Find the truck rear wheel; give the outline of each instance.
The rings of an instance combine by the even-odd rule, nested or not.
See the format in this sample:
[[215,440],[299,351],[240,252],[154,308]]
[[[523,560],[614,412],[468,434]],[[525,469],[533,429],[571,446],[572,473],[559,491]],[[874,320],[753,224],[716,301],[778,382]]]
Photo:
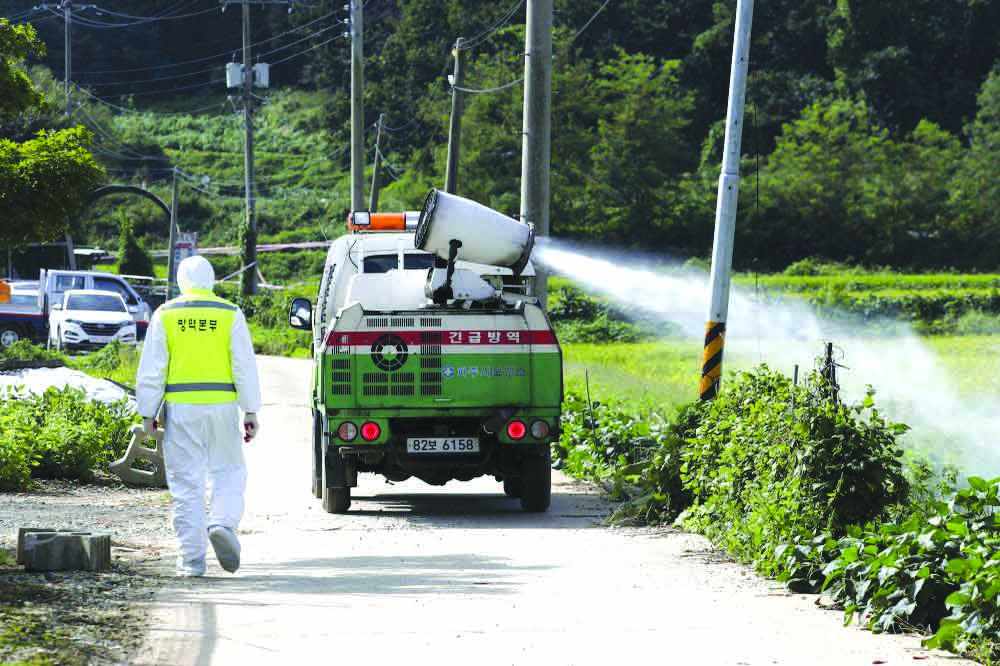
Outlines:
[[328,513],[346,513],[350,506],[351,500],[350,488],[347,484],[343,459],[337,450],[328,447],[324,457],[322,487],[322,507]]
[[322,490],[322,505],[324,510],[328,513],[335,514],[347,512],[351,504],[350,487],[336,488],[330,488],[324,487]]
[[521,497],[522,487],[522,481],[520,477],[514,477],[506,476],[503,480],[503,489],[506,496],[512,498],[517,498]]
[[531,455],[525,458],[522,464],[522,476],[520,480],[520,503],[523,510],[529,512],[544,512],[549,508],[551,499],[551,461],[547,445],[545,449],[546,455]]
[[322,470],[322,450],[323,422],[321,414],[314,410],[313,413],[313,442],[311,474],[312,494],[317,498],[322,498],[323,477]]

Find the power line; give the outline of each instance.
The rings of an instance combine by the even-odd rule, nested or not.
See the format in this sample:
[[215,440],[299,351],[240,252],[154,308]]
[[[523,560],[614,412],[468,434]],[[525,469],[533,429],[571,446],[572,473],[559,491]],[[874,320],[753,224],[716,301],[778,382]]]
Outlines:
[[[217,11],[216,7],[207,9],[182,15],[178,15],[166,17],[155,17],[145,18],[142,20],[116,23],[97,20],[77,15],[72,15],[69,20],[76,25],[97,29],[112,29],[129,27],[154,23],[159,21],[194,17]],[[64,19],[64,15],[50,5],[43,5],[44,8],[56,16]],[[98,8],[99,12],[102,13],[107,12]]]
[[492,25],[464,41],[460,49],[464,50],[474,48],[488,40],[495,33],[507,23],[520,8],[524,4],[524,0],[518,0],[518,2],[496,21]]
[[270,63],[272,67],[273,66],[280,64],[314,50],[323,46],[337,39],[337,37],[333,37],[310,48],[277,61]]
[[204,111],[217,108],[224,107],[226,102],[222,101],[214,104],[190,110],[171,112],[161,112],[149,110],[143,110],[131,109],[114,104],[93,94],[86,89],[74,83],[74,85],[78,91],[82,92],[95,101],[107,107],[124,113],[143,114],[162,116],[191,115]]
[[[234,48],[218,54],[170,64],[124,69],[91,71],[77,72],[81,74],[97,75],[131,73],[173,67],[181,65],[193,64],[226,57],[233,53]],[[335,15],[338,12],[334,11],[316,19],[293,28],[270,38],[264,39],[252,44],[251,47],[256,47],[267,42],[271,42],[294,32]]]
[[465,93],[476,94],[486,94],[500,91],[514,86],[523,82],[524,81],[524,77],[518,79],[496,87],[485,89],[471,89],[457,86],[453,86],[454,89]]
[[606,0],[601,6],[590,18],[574,35],[570,41],[570,44],[577,39],[591,24],[604,9],[610,4],[611,0]]

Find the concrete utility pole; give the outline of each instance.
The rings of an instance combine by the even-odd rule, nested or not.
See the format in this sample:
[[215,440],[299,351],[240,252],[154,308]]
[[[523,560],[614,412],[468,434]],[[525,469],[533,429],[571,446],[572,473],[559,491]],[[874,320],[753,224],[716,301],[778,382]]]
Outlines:
[[71,22],[72,2],[69,0],[64,0],[62,4],[64,11],[64,19],[65,23],[64,34],[64,81],[66,100],[66,116],[70,115],[72,110],[71,79],[72,60],[71,43]]
[[179,188],[177,167],[174,167],[172,173],[173,177],[172,188],[172,194],[170,214],[170,225],[168,235],[167,300],[173,299],[176,281],[176,248],[178,224],[178,194]]
[[753,0],[737,0],[737,12],[722,169],[719,182],[710,284],[711,299],[705,337],[700,395],[703,400],[713,399],[717,394],[721,383],[723,352],[729,301],[730,282],[739,186],[739,174],[745,93],[748,70],[753,7]]
[[384,122],[384,113],[379,115],[375,145],[375,152],[372,181],[369,204],[369,211],[373,212],[377,212],[380,190],[380,181],[381,153],[380,148],[381,132]]
[[[527,15],[525,60],[521,194],[520,218],[522,222],[533,224],[536,236],[543,237],[549,235],[549,217],[550,195],[549,184],[551,117],[551,87],[553,0],[527,0]],[[544,309],[547,299],[547,276],[541,267],[536,266],[536,280],[535,293]]]
[[461,142],[461,125],[463,109],[463,103],[461,87],[464,83],[464,74],[462,64],[464,57],[463,38],[459,37],[456,41],[452,52],[454,59],[454,72],[451,78],[452,92],[452,102],[449,131],[445,191],[452,194],[456,194],[457,180]]
[[[257,261],[256,247],[257,243],[257,233],[254,184],[253,93],[253,70],[251,56],[250,0],[243,0],[242,4],[243,108],[245,132],[245,178],[246,224],[242,240],[242,250],[244,266],[250,266]],[[242,273],[242,291],[244,295],[257,293],[258,289],[257,271],[251,267]]]
[[351,210],[364,210],[364,114],[363,95],[364,91],[363,50],[363,0],[351,0],[350,9],[350,31],[352,43],[351,60],[351,139],[352,143],[351,160]]

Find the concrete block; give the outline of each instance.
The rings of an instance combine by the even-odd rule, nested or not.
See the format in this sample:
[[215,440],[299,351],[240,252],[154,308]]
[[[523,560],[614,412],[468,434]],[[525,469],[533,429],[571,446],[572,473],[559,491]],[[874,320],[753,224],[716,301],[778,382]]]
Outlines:
[[110,568],[111,558],[111,538],[109,534],[97,534],[64,530],[46,530],[38,528],[20,528],[18,536],[17,558],[27,571],[66,571],[71,570],[102,571]]
[[[126,452],[122,458],[110,464],[110,469],[126,483],[142,486],[163,488],[167,486],[164,463],[162,454],[163,430],[159,428],[154,437],[157,448],[153,449],[145,446],[147,438],[140,423],[132,426],[131,431],[132,436]],[[132,462],[138,457],[151,462],[155,468],[151,471],[132,468]]]

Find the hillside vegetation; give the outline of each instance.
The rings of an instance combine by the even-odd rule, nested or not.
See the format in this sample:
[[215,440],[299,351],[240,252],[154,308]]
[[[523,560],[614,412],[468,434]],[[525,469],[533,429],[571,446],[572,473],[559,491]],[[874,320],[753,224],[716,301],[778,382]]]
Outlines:
[[[767,1],[756,3],[744,141],[744,182],[735,258],[738,266],[777,270],[805,256],[914,269],[948,268],[990,270],[997,266],[1000,191],[994,183],[1000,144],[1000,76],[993,74],[1000,47],[991,32],[1000,19],[1000,0],[939,3],[927,0]],[[557,235],[704,257],[709,248],[724,117],[735,3],[682,0],[620,0],[608,3],[556,0],[553,73],[552,232]],[[139,12],[125,0],[104,0],[101,14],[79,10],[72,41],[79,107],[68,123],[81,123],[95,132],[94,150],[113,182],[143,183],[167,198],[174,166],[181,168],[181,227],[201,233],[207,243],[236,242],[240,229],[242,197],[242,122],[225,95],[223,65],[239,50],[239,11],[220,12],[216,3],[154,0],[143,4],[144,22],[121,17]],[[524,5],[514,0],[502,7],[484,0],[371,0],[365,11],[367,156],[372,161],[378,115],[385,113],[381,151],[385,157],[383,209],[416,208],[429,187],[442,185],[450,94],[446,78],[456,37],[467,38],[466,87],[486,93],[467,95],[459,192],[513,215],[519,206]],[[262,240],[316,240],[338,234],[348,207],[348,40],[342,39],[343,2],[318,0],[293,10],[268,5],[253,9],[255,53],[273,64],[271,89],[256,118],[260,229]],[[34,22],[50,50],[31,70],[53,103],[53,112],[5,123],[0,135],[21,139],[42,126],[61,126],[62,26],[59,16],[3,0],[0,14]],[[149,246],[162,245],[166,223],[150,203],[109,198],[77,224],[84,241],[114,247],[112,207],[127,201],[137,232]]]

